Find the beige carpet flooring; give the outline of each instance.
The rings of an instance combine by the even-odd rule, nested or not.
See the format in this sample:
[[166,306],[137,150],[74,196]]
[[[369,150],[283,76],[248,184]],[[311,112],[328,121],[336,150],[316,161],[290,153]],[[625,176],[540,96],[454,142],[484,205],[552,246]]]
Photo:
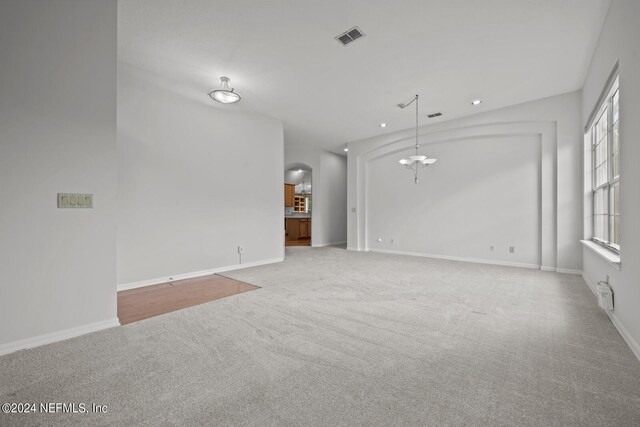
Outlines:
[[400,425],[607,426],[640,426],[640,364],[596,303],[593,294],[579,276],[515,268],[370,253],[349,252],[338,248],[289,248],[286,262],[231,272],[230,277],[262,287],[256,290],[106,331],[0,357],[0,402],[71,402],[107,405],[107,414],[0,414],[0,425],[246,425],[250,426],[347,425],[380,426]]

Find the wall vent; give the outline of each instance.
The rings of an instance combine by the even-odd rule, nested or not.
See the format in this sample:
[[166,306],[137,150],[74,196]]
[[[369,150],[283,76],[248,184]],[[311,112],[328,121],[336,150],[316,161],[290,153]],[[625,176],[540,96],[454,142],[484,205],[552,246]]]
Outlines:
[[427,117],[430,118],[434,118],[442,116],[442,113],[438,112],[436,113],[428,114]]
[[336,41],[337,40],[344,46],[366,35],[356,26],[341,34],[335,37]]

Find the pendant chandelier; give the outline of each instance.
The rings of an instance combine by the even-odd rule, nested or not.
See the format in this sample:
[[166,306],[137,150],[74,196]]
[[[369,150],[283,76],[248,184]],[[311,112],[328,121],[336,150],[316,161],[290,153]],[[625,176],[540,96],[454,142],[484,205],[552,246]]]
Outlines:
[[416,119],[415,148],[415,155],[399,160],[399,163],[408,169],[413,171],[414,177],[414,182],[418,184],[418,170],[428,166],[436,162],[438,160],[434,158],[427,158],[427,156],[418,154],[419,145],[418,140],[418,95],[416,94],[413,100],[406,104],[398,104],[399,108],[403,109],[415,102]]

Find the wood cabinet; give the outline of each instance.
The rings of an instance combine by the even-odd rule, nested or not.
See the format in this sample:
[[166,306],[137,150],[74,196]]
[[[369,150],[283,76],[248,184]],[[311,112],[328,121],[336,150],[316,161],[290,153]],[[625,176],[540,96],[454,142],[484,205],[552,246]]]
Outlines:
[[285,241],[291,242],[292,241],[297,241],[311,238],[311,218],[285,218]]
[[304,196],[300,196],[296,195],[294,198],[294,212],[302,213],[306,212],[306,197]]
[[290,241],[294,240],[298,240],[299,236],[299,219],[295,218],[286,218],[286,225],[285,229],[286,231],[285,236],[286,234],[286,240]]
[[290,184],[284,184],[284,203],[285,207],[294,207],[295,197],[295,186]]
[[308,219],[300,219],[299,222],[299,238],[310,238],[310,220]]

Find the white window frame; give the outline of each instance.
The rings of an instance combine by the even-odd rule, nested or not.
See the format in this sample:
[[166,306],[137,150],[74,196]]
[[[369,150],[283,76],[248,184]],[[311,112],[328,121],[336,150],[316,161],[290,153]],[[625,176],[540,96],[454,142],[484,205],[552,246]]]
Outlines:
[[[611,242],[613,223],[612,218],[620,215],[612,212],[613,207],[611,201],[612,188],[620,185],[620,174],[618,169],[618,176],[614,176],[613,143],[613,101],[614,96],[618,93],[618,138],[620,134],[620,96],[619,79],[616,68],[612,73],[595,109],[591,115],[587,130],[589,134],[591,146],[591,199],[592,235],[591,240],[618,254],[620,250],[620,245]],[[596,165],[596,150],[598,142],[595,129],[606,109],[607,117],[607,127],[606,131],[607,147],[606,159],[607,165],[607,180],[599,185],[596,185],[596,168],[601,165]],[[602,190],[606,193],[605,204],[607,220],[605,230],[606,234],[605,239],[597,238],[595,234],[597,217],[595,211],[596,200],[595,193]],[[621,141],[618,139],[618,158],[620,157]]]

